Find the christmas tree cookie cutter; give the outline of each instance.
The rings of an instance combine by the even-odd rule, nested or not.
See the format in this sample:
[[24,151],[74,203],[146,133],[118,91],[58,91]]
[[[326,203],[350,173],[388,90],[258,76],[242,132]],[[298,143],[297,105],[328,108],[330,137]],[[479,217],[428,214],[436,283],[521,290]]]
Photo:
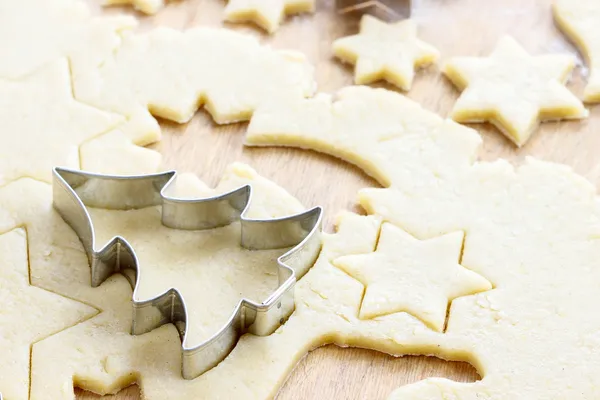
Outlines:
[[[173,323],[179,331],[182,342],[182,376],[186,379],[194,379],[215,366],[229,354],[242,334],[248,332],[259,336],[269,335],[287,319],[294,309],[294,287],[297,280],[304,275],[314,263],[321,249],[322,210],[319,206],[289,217],[269,219],[252,219],[245,216],[252,197],[251,185],[243,186],[224,194],[200,199],[181,199],[168,196],[166,191],[176,178],[176,171],[134,176],[113,176],[60,168],[53,168],[53,206],[79,237],[84,247],[91,269],[91,283],[94,288],[115,273],[120,272],[128,279],[133,288],[133,320],[131,334],[136,335],[146,333],[164,324]],[[100,249],[96,250],[94,227],[87,207],[121,210],[138,209],[157,205],[162,207],[162,224],[174,229],[198,230],[222,227],[240,220],[242,247],[253,250],[273,249],[293,247],[277,259],[279,286],[261,304],[245,298],[240,300],[227,323],[211,337],[198,345],[191,347],[186,344],[186,330],[187,310],[185,300],[175,287],[153,298],[143,301],[135,301],[141,272],[134,248],[121,236],[114,237]]]

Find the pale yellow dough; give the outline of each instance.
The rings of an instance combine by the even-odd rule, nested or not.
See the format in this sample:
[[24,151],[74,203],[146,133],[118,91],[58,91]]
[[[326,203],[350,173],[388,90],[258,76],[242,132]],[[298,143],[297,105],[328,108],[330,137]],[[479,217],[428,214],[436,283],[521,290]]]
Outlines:
[[[268,103],[256,111],[248,127],[245,144],[252,146],[290,146],[314,149],[341,158],[358,166],[384,186],[389,186],[391,182],[390,171],[394,171],[408,181],[420,182],[424,185],[435,183],[439,177],[451,173],[453,169],[468,166],[474,159],[473,150],[479,146],[481,140],[474,130],[442,118],[424,109],[417,103],[399,94],[385,90],[358,86],[341,89],[335,96],[320,94],[310,99],[293,99],[289,101]],[[427,141],[418,139],[427,133]],[[429,167],[424,172],[423,166]]]
[[[469,361],[484,378],[476,383],[459,383],[446,379],[432,378],[400,388],[390,395],[390,399],[455,399],[465,400],[546,399],[600,399],[600,380],[596,371],[600,366],[600,318],[596,317],[595,304],[599,299],[596,283],[600,278],[597,262],[600,252],[600,205],[594,186],[565,166],[530,159],[517,169],[505,161],[473,163],[477,150],[476,134],[466,128],[452,141],[438,143],[437,132],[427,128],[426,111],[412,126],[412,138],[387,155],[395,163],[381,164],[381,174],[391,186],[386,189],[365,189],[360,192],[360,203],[373,217],[344,217],[338,236],[345,232],[344,221],[351,220],[357,225],[350,229],[356,242],[340,236],[339,252],[368,253],[375,248],[377,235],[357,221],[369,218],[383,219],[423,241],[436,240],[454,232],[466,232],[461,264],[490,281],[494,289],[453,300],[446,330],[442,334],[402,319],[408,314],[399,313],[368,320],[358,320],[364,295],[362,285],[323,259],[330,243],[326,237],[320,262],[303,279],[297,292],[297,311],[287,324],[268,339],[252,338],[245,339],[232,356],[251,351],[249,342],[271,341],[270,351],[279,362],[265,368],[275,375],[267,385],[279,383],[292,363],[279,353],[285,350],[290,358],[299,359],[309,348],[330,342],[373,348],[395,354],[434,354],[442,358]],[[382,148],[371,144],[384,130],[367,117],[383,108],[400,120],[413,119],[390,105],[408,101],[399,94],[385,94],[361,108],[362,114],[340,112],[345,100],[320,108],[311,103],[319,112],[297,120],[299,108],[292,108],[292,121],[302,121],[302,125],[274,125],[265,110],[262,127],[274,127],[269,133],[270,143],[301,143],[321,151],[340,155],[362,166],[380,163]],[[333,129],[326,123],[336,119],[354,128],[354,136]],[[348,91],[377,96],[378,90],[352,88]],[[402,132],[403,124],[385,124],[391,131]],[[436,156],[444,159],[447,166],[443,171],[433,160]],[[352,251],[352,243],[363,243],[368,250]],[[370,330],[360,330],[357,322],[372,324]],[[265,387],[261,399],[274,393]],[[352,143],[345,148],[339,149],[340,143]],[[344,327],[354,328],[351,335]]]
[[117,5],[132,5],[134,9],[146,14],[155,14],[163,8],[169,0],[104,0],[104,5],[108,6]]
[[99,312],[96,309],[36,287],[31,286],[28,266],[27,241],[26,229],[16,228],[0,235],[0,302],[2,306],[0,313],[0,352],[2,359],[0,363],[0,390],[6,400],[27,400],[29,395],[30,363],[30,347],[36,342],[92,317]]
[[383,79],[396,86],[406,91],[410,90],[415,74],[415,68],[422,67],[437,61],[439,53],[434,47],[422,41],[417,38],[417,25],[415,21],[410,19],[392,23],[386,23],[365,13],[361,20],[359,34],[341,38],[333,42],[333,51],[336,57],[355,66],[354,83],[359,84],[367,84]]
[[135,143],[148,144],[160,138],[160,127],[153,115],[180,123],[188,122],[202,104],[217,123],[221,124],[247,120],[264,101],[308,96],[314,93],[313,69],[302,54],[296,52],[278,51],[262,45],[255,38],[224,29],[195,28],[182,32],[166,28],[158,28],[146,33],[124,35],[121,44],[113,54],[107,55],[98,68],[89,68],[83,63],[73,62],[73,79],[76,98],[96,107],[124,115],[128,119],[121,128]]
[[491,289],[491,284],[483,278],[459,265],[463,243],[464,233],[454,232],[430,240],[420,241],[393,225],[387,223],[382,225],[376,251],[370,254],[344,256],[334,260],[333,264],[361,282],[366,288],[359,314],[360,319],[370,319],[403,311],[410,313],[423,321],[427,325],[437,331],[443,331],[447,309],[451,301],[455,298]]
[[584,55],[589,65],[589,73],[588,82],[584,92],[584,101],[592,103],[600,102],[600,28],[598,21],[600,18],[600,2],[593,0],[556,0],[553,6],[553,11],[555,20],[558,26],[565,34],[568,38],[574,42]]
[[113,129],[124,121],[121,116],[96,109],[73,99],[71,88],[68,63],[64,58],[52,63],[48,64],[29,76],[15,80],[0,80],[0,139],[2,143],[0,147],[0,186],[22,177],[29,177],[50,182],[52,169],[55,166],[78,168],[89,158],[88,165],[91,169],[101,172],[108,167],[104,162],[98,160],[102,154],[88,152],[87,146],[94,146],[96,150],[112,146],[106,153],[132,160],[129,170],[139,172],[142,168],[155,169],[160,161],[160,155],[149,150],[138,148],[121,132]]
[[93,17],[87,5],[79,0],[0,0],[0,48],[3,52],[0,68],[0,78],[16,78],[31,74],[45,65],[62,58],[87,64],[92,68],[119,45],[121,32],[136,27],[136,19],[127,16],[109,17]]
[[569,54],[552,54],[531,56],[512,37],[506,36],[500,39],[496,47],[489,57],[456,57],[449,60],[443,67],[443,72],[462,92],[451,112],[451,117],[458,122],[491,122],[519,147],[526,143],[541,121],[586,118],[588,113],[581,102],[564,85],[575,65],[575,59]]
[[276,32],[286,15],[302,13],[311,13],[315,11],[316,0],[227,0],[227,5],[225,9],[225,20],[236,23],[249,21],[253,22],[260,27],[270,33]]

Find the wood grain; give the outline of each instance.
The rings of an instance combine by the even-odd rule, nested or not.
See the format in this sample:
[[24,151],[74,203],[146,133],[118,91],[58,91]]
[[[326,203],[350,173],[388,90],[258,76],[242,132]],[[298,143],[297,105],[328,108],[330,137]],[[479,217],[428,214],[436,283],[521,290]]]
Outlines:
[[[321,204],[327,209],[327,222],[341,209],[355,209],[356,190],[366,186],[376,186],[375,182],[355,167],[330,157],[304,150],[269,148],[247,148],[243,146],[245,124],[216,126],[205,112],[200,111],[190,123],[181,126],[164,121],[164,139],[153,147],[162,152],[168,167],[195,172],[210,184],[215,184],[226,165],[234,161],[249,163],[262,174],[283,186],[309,206]],[[487,55],[500,37],[505,34],[513,35],[530,53],[567,52],[575,54],[575,50],[554,26],[550,10],[551,0],[413,0],[413,15],[420,25],[421,38],[440,48],[442,59],[457,55]],[[300,399],[383,399],[396,387],[430,376],[441,376],[462,381],[474,381],[478,375],[468,364],[446,362],[434,358],[420,357],[395,358],[368,350],[346,349],[328,346],[310,353],[293,372],[279,395],[279,400]],[[480,157],[486,161],[502,157],[519,163],[527,156],[568,164],[596,185],[600,180],[600,169],[596,156],[600,141],[600,108],[591,108],[591,118],[582,122],[544,123],[527,145],[519,151],[493,127],[483,124],[472,126],[480,131],[485,140]],[[291,17],[272,38],[249,26],[225,25],[230,28],[256,35],[276,48],[289,48],[303,51],[316,67],[316,75],[320,90],[331,92],[352,83],[352,69],[332,59],[330,49],[332,40],[357,31],[357,17],[336,15],[334,0],[318,0],[318,12],[313,16]],[[199,25],[219,27],[225,2],[219,0],[186,0],[172,3],[155,17],[142,17],[142,30],[157,25],[185,28]],[[412,90],[408,95],[428,109],[446,116],[459,93],[440,75],[438,67],[431,67],[418,74]],[[568,87],[581,97],[586,72],[585,68],[578,68]],[[140,399],[137,387],[131,387],[110,399]],[[98,397],[79,391],[78,399],[90,399]],[[111,9],[102,11],[108,13],[123,11]],[[98,0],[88,0],[96,5]]]

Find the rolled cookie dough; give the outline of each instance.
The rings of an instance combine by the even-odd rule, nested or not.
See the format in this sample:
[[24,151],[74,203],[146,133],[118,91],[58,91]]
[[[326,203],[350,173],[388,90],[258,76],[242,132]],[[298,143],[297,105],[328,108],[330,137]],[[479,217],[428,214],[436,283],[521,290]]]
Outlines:
[[584,101],[588,102],[595,103],[600,101],[600,27],[597,22],[600,18],[600,3],[594,0],[556,0],[553,6],[553,11],[555,20],[558,26],[565,34],[570,39],[574,42],[581,51],[589,64],[589,73],[588,82],[584,92]]
[[406,91],[410,90],[415,73],[415,68],[422,67],[437,61],[439,53],[434,47],[418,39],[416,22],[410,19],[388,24],[365,13],[361,20],[359,34],[337,39],[333,44],[333,51],[336,57],[355,66],[354,84],[367,84],[383,79],[396,86]]
[[250,146],[287,146],[307,148],[336,156],[356,165],[383,185],[418,183],[423,185],[434,184],[441,177],[455,170],[469,166],[481,141],[479,135],[473,130],[443,118],[423,108],[417,103],[400,94],[382,89],[374,89],[362,86],[342,88],[335,96],[321,94],[309,99],[292,99],[286,102],[267,102],[255,112],[247,129],[246,144]]
[[6,400],[28,400],[29,394],[31,345],[36,342],[88,319],[97,314],[99,310],[31,285],[29,275],[27,233],[22,227],[0,234],[0,296],[2,307],[0,314],[0,353],[2,357],[0,364],[0,391]]
[[73,99],[68,62],[64,58],[45,66],[31,75],[15,80],[0,79],[0,142],[0,186],[22,177],[29,177],[49,182],[51,178],[51,171],[54,166],[62,166],[74,168],[85,166],[99,172],[106,172],[107,166],[106,162],[112,157],[129,160],[128,166],[123,166],[122,172],[139,172],[143,169],[154,169],[160,160],[158,153],[136,147],[122,132],[113,129],[125,120],[119,115],[99,110]]
[[553,54],[530,56],[512,37],[506,36],[500,39],[496,47],[489,57],[456,57],[449,60],[443,67],[442,71],[462,92],[451,112],[451,118],[458,122],[489,122],[493,124],[519,147],[525,144],[541,121],[567,119],[580,119],[588,116],[588,112],[583,105],[564,85],[575,65],[573,56],[565,54]]

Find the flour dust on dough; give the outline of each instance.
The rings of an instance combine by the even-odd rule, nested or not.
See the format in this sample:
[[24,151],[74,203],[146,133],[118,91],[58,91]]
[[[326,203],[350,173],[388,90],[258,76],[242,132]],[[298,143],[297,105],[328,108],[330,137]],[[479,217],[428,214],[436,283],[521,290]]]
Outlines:
[[305,13],[310,13],[315,12],[316,0],[227,0],[227,5],[225,9],[225,17],[226,21],[237,23],[250,21],[270,33],[274,33],[283,21],[286,15]]
[[438,50],[417,38],[417,23],[413,20],[409,19],[393,23],[386,23],[366,14],[362,18],[360,24],[360,33],[335,40],[332,44],[334,55],[343,61],[355,65],[354,83],[359,85],[372,83],[382,79],[406,91],[410,90],[415,74],[415,69],[436,62],[439,57]]
[[541,121],[586,118],[588,114],[581,101],[564,86],[575,65],[575,59],[569,54],[550,54],[530,56],[512,37],[506,36],[500,39],[492,53],[487,57],[455,57],[447,61],[441,70],[462,92],[451,112],[451,117],[458,122],[490,122],[519,147],[525,144]]
[[553,6],[554,17],[557,25],[564,33],[581,51],[587,60],[589,68],[589,75],[587,85],[584,90],[584,101],[592,103],[600,102],[600,54],[600,27],[597,22],[600,18],[600,3],[594,0],[556,0]]
[[46,337],[71,327],[94,316],[99,311],[94,308],[34,286],[30,282],[28,259],[27,232],[22,227],[0,234],[0,297],[2,304],[2,312],[0,312],[0,352],[3,360],[0,364],[0,390],[6,400],[27,400],[29,396],[31,346],[36,342]]

